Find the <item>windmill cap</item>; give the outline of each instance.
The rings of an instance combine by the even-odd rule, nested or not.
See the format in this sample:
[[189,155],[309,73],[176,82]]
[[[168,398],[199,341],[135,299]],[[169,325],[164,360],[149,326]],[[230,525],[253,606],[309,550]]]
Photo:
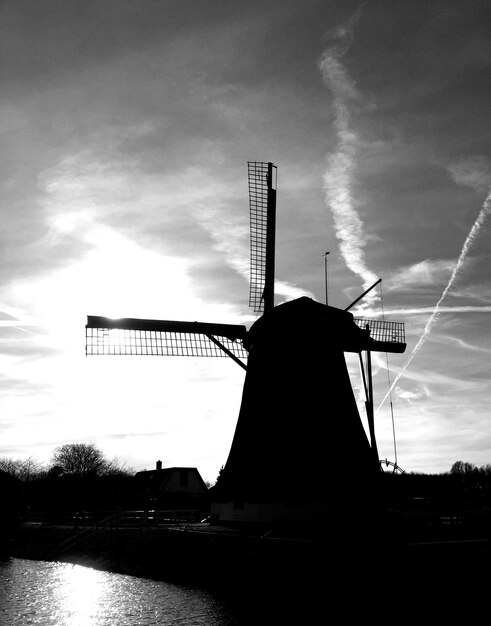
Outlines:
[[253,344],[266,343],[279,341],[284,342],[286,337],[309,335],[319,332],[325,335],[326,332],[331,335],[335,344],[340,340],[344,342],[348,339],[356,341],[366,337],[366,333],[353,322],[353,315],[349,312],[317,302],[307,297],[302,297],[277,306],[266,313],[252,325],[244,341],[244,345],[249,351]]

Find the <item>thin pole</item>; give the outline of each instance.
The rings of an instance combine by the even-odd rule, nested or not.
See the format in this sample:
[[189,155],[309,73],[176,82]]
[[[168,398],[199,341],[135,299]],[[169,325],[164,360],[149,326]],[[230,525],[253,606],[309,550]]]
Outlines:
[[[395,427],[394,413],[393,406],[391,388],[390,372],[389,363],[388,353],[386,351],[386,367],[389,393],[390,405],[393,438],[394,452],[394,458],[395,464],[397,467],[397,449]],[[382,289],[382,285],[380,288],[381,299],[382,313],[382,319],[385,320],[384,305],[384,301]]]
[[394,458],[395,464],[397,467],[397,447],[396,442],[395,427],[394,416],[392,398],[390,400],[390,404],[392,423],[393,438],[394,450]]
[[367,414],[369,429],[372,452],[378,465],[379,462],[379,456],[376,441],[374,419],[373,387],[372,380],[371,353],[368,349],[366,353],[367,371],[368,387]]
[[369,396],[364,367],[363,365],[362,354],[363,353],[359,352],[360,369],[362,377],[362,381],[364,386],[366,402],[365,403],[367,407],[367,403],[369,400]]
[[325,294],[326,306],[328,306],[328,279],[327,258],[328,254],[329,256],[329,251],[328,251],[324,253],[325,279]]

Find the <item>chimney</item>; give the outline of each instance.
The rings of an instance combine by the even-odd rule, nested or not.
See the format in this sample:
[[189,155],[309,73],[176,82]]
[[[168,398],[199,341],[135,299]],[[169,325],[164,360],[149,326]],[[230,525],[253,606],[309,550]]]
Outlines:
[[156,470],[161,470],[162,468],[162,462],[161,460],[157,460],[156,465]]

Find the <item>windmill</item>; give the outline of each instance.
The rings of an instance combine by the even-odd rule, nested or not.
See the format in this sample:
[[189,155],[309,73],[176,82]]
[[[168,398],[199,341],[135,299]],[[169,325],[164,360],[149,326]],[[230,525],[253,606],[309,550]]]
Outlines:
[[[86,328],[86,355],[228,356],[246,370],[241,406],[234,436],[227,461],[214,488],[217,516],[223,520],[257,520],[296,519],[312,512],[312,507],[299,506],[298,502],[321,503],[328,508],[341,500],[366,497],[377,480],[380,469],[374,427],[371,352],[403,353],[406,348],[403,323],[355,318],[349,310],[381,281],[376,282],[344,310],[303,297],[275,306],[274,281],[276,201],[276,168],[272,163],[248,162],[248,180],[251,230],[250,237],[251,266],[249,304],[260,316],[248,330],[244,325],[126,318],[122,319],[88,316]],[[347,351],[359,354],[365,390],[369,440],[365,434],[353,392],[344,356]],[[361,353],[366,353],[364,366]]]

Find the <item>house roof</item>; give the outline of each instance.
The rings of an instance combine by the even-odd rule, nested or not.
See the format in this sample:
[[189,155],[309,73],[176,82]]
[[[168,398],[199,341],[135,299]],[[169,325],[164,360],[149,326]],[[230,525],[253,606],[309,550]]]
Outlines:
[[186,470],[195,474],[204,491],[208,489],[196,467],[171,467],[167,468],[140,471],[135,475],[135,479],[141,484],[148,488],[161,489],[169,482],[176,471]]

